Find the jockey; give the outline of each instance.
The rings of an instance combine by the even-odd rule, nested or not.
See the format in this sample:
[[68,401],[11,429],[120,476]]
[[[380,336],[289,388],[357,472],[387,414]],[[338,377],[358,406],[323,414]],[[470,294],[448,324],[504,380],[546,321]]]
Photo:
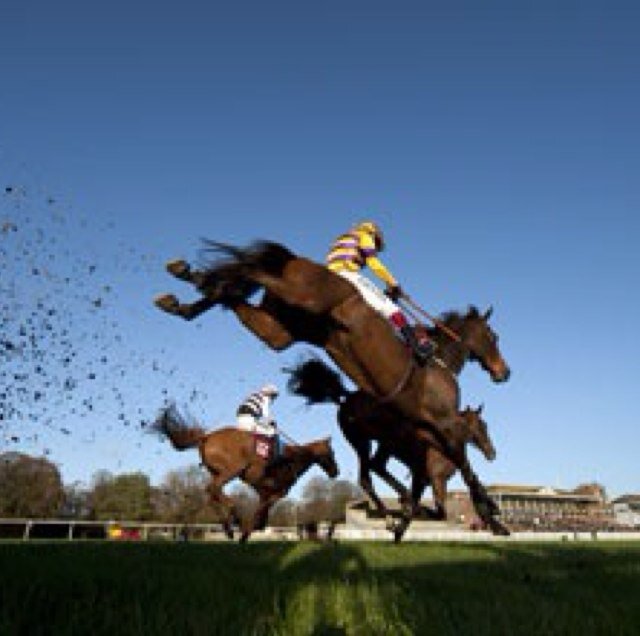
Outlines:
[[266,384],[265,386],[246,397],[238,407],[236,413],[238,428],[249,432],[258,433],[274,439],[274,460],[281,455],[281,444],[280,437],[277,432],[277,424],[270,416],[271,405],[278,395],[278,388],[272,384]]
[[[366,221],[359,223],[346,233],[339,236],[334,242],[326,258],[328,268],[349,281],[358,289],[365,301],[388,320],[399,331],[419,362],[424,363],[434,354],[434,344],[424,334],[419,339],[398,306],[395,302],[403,295],[403,291],[395,279],[379,259],[378,253],[384,250],[384,242],[381,230],[374,222]],[[366,265],[381,280],[386,284],[387,288],[384,293],[359,271]]]

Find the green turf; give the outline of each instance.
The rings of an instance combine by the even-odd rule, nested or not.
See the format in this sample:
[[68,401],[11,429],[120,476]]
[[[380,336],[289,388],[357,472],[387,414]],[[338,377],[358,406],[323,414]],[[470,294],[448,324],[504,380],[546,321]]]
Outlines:
[[416,634],[461,635],[640,634],[640,544],[404,544],[350,543],[334,545],[252,543],[243,547],[235,544],[35,543],[0,544],[0,635],[32,634],[153,634],[229,634],[334,635]]

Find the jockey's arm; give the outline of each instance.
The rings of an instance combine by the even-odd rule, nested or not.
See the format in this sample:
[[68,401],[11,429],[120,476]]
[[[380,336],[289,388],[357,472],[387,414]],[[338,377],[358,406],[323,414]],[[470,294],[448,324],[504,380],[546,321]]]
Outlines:
[[394,287],[398,285],[397,281],[377,256],[377,250],[373,238],[365,234],[361,234],[359,244],[360,250],[365,259],[366,266],[381,280],[389,287]]
[[267,426],[273,426],[271,415],[271,404],[272,402],[270,398],[266,398],[263,402],[262,407],[262,414],[260,418],[262,425]]
[[398,283],[392,275],[376,255],[367,257],[366,264],[377,277],[381,280],[389,287],[395,287]]

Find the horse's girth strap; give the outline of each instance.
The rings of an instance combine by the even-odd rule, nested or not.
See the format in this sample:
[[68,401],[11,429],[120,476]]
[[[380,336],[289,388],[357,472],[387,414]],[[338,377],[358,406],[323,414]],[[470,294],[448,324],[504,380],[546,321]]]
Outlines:
[[404,373],[395,387],[389,394],[379,399],[379,402],[384,404],[390,402],[398,396],[406,386],[413,372],[415,365],[412,355],[409,355],[408,363]]

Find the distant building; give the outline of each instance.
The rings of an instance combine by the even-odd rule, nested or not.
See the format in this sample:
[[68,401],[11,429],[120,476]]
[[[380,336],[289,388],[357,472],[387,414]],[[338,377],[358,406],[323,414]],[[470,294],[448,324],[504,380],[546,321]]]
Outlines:
[[597,484],[584,484],[572,490],[554,488],[547,486],[491,485],[488,490],[501,510],[501,519],[509,525],[517,527],[547,529],[565,528],[578,530],[585,529],[607,529],[616,525],[611,506],[607,501],[604,489]]
[[624,526],[636,528],[640,527],[640,494],[627,494],[617,498],[612,501],[613,512],[617,523]]
[[[507,484],[500,484],[486,487],[499,508],[501,520],[514,529],[555,530],[559,529],[578,530],[604,530],[615,529],[618,524],[611,505],[607,500],[605,490],[597,484],[584,484],[572,490],[568,490],[549,487]],[[447,521],[449,525],[477,528],[481,525],[466,490],[449,490],[447,502]],[[346,523],[362,527],[383,527],[384,523],[368,498],[347,503]],[[640,526],[640,496],[630,496],[634,501],[621,501],[620,506],[634,514],[635,523]],[[395,516],[400,512],[397,498],[382,498],[385,505]],[[423,513],[415,520],[419,523],[430,523],[427,515]],[[431,500],[423,500],[421,504],[428,507],[433,506]]]

